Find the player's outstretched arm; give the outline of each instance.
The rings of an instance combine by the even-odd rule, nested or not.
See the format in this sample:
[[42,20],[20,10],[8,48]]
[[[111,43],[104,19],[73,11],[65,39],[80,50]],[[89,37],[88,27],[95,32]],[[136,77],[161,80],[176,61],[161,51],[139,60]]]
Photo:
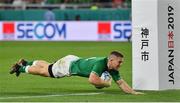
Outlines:
[[122,78],[121,80],[119,80],[116,82],[121,89],[126,93],[128,93],[136,95],[140,94],[144,94],[145,93],[139,92],[137,92],[130,87],[126,82],[126,80],[125,82]]
[[89,77],[89,81],[92,85],[100,87],[107,87],[111,86],[111,81],[109,80],[110,81],[105,81],[100,78],[96,73],[92,72],[91,72]]

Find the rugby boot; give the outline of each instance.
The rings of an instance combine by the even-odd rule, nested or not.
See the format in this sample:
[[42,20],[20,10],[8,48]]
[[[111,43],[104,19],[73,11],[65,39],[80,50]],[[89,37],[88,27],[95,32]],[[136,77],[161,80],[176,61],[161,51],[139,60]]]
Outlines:
[[19,70],[21,66],[17,63],[15,64],[11,67],[10,74],[12,74],[16,73],[17,78],[20,74],[20,71]]
[[19,65],[26,66],[27,65],[27,61],[24,59],[20,59],[18,62]]

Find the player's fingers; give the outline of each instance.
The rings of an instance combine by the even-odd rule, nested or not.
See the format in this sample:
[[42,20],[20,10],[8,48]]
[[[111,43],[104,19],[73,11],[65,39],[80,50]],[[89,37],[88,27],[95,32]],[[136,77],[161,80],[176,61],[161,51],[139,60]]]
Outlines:
[[142,92],[141,92],[137,92],[134,94],[139,95],[146,94]]

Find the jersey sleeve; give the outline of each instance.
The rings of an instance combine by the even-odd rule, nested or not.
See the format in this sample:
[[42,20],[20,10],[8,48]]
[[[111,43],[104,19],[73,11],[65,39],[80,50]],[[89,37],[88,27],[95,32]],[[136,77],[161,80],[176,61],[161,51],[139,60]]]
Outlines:
[[97,63],[97,65],[96,63],[93,67],[92,72],[96,74],[100,77],[103,71],[103,69],[102,65],[101,65]]
[[114,81],[117,81],[121,79],[121,77],[119,71],[113,70],[109,71],[109,72],[112,77]]

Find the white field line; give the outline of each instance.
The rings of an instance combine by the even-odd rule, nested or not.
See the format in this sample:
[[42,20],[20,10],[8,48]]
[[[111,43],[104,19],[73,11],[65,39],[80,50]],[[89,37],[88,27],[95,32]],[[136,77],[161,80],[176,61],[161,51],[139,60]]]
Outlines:
[[41,95],[37,96],[39,95],[35,96],[24,96],[10,97],[0,97],[0,100],[7,99],[21,99],[34,98],[40,98],[51,97],[55,97],[68,96],[78,96],[91,95],[96,95],[105,93],[103,92],[99,92],[97,93],[76,93],[66,94],[62,94],[48,95]]

